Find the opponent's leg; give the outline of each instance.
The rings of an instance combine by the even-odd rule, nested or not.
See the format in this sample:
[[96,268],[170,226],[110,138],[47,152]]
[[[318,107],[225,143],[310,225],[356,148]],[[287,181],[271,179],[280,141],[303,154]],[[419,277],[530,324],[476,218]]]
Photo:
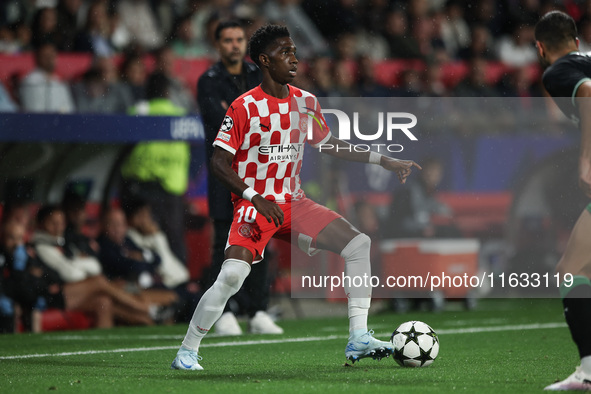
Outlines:
[[[563,280],[560,289],[566,320],[573,339],[577,346],[581,360],[581,364],[574,373],[565,380],[546,387],[546,390],[591,390],[591,338],[589,334],[591,330],[591,282],[589,278],[591,267],[591,243],[589,237],[591,233],[591,213],[586,209],[579,218],[570,236],[565,253],[558,265],[557,270]],[[565,278],[566,273],[572,275],[572,284],[568,287]]]
[[[317,247],[338,253],[345,259],[345,277],[352,279],[345,281],[344,285],[348,300],[349,334],[349,340],[345,352],[346,358],[354,362],[362,358],[369,357],[380,359],[393,353],[393,348],[391,343],[378,340],[372,337],[373,332],[367,330],[367,322],[372,290],[369,281],[371,274],[370,252],[371,240],[367,235],[360,233],[344,219],[337,219],[330,223],[319,233],[316,243]],[[368,279],[359,287],[353,286],[355,277]]]
[[216,280],[210,289],[206,291],[196,308],[185,337],[175,359],[172,363],[171,368],[176,369],[199,370],[203,369],[199,364],[198,349],[202,339],[220,317],[229,298],[237,292],[250,272],[250,265],[252,261],[252,255],[247,249],[232,245],[227,252],[225,261]]

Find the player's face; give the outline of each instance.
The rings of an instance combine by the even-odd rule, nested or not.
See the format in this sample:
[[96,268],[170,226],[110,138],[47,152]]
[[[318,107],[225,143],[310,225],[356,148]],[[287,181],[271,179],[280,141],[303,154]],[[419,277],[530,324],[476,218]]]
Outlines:
[[220,37],[217,43],[217,48],[223,63],[228,64],[235,64],[241,62],[245,55],[247,44],[243,28],[235,27],[223,29],[220,33]]
[[273,80],[283,85],[292,82],[297,73],[297,67],[298,61],[296,57],[296,48],[294,43],[290,37],[284,37],[276,40],[274,44],[270,45],[267,51],[268,59],[268,70]]

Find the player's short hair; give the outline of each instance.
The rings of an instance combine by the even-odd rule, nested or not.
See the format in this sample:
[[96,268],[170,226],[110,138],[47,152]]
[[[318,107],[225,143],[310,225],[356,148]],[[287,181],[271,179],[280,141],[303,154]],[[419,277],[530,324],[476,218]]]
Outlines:
[[545,44],[549,50],[556,50],[576,40],[577,36],[577,30],[575,22],[572,17],[565,13],[560,11],[551,11],[542,16],[535,27],[535,39]]
[[289,31],[286,27],[277,25],[265,25],[257,30],[250,39],[249,44],[249,53],[251,60],[255,62],[260,68],[259,59],[259,55],[265,51],[275,40],[286,37],[290,37]]
[[219,41],[221,37],[221,33],[224,29],[233,28],[239,28],[243,29],[243,26],[236,20],[227,20],[219,22],[215,30],[214,35],[215,41]]

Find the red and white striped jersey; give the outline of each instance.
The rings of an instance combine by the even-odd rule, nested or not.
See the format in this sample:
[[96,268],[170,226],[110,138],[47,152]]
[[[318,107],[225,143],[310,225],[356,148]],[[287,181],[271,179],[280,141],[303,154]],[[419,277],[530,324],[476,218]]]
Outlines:
[[[265,93],[259,86],[247,92],[235,100],[228,110],[213,145],[235,154],[231,167],[246,184],[267,199],[279,203],[287,202],[305,197],[299,177],[306,140],[315,147],[326,142],[330,137],[330,132],[323,117],[316,97],[310,93],[287,84],[290,94],[282,100]],[[233,202],[240,197],[233,194]]]

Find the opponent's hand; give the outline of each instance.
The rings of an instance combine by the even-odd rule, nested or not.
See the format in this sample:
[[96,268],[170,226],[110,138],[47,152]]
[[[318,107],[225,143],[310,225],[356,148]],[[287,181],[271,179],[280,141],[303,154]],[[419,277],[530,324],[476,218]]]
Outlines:
[[265,217],[269,223],[274,222],[275,226],[278,227],[282,225],[284,221],[284,214],[280,207],[275,203],[271,201],[267,200],[259,194],[254,196],[251,201],[257,212]]
[[418,164],[411,160],[401,160],[385,156],[382,156],[380,164],[382,167],[390,171],[397,173],[399,181],[403,184],[406,182],[406,178],[412,173],[412,167],[415,167],[422,171],[422,168]]
[[591,160],[586,158],[581,157],[579,160],[579,185],[580,189],[584,192],[587,197],[591,197]]

